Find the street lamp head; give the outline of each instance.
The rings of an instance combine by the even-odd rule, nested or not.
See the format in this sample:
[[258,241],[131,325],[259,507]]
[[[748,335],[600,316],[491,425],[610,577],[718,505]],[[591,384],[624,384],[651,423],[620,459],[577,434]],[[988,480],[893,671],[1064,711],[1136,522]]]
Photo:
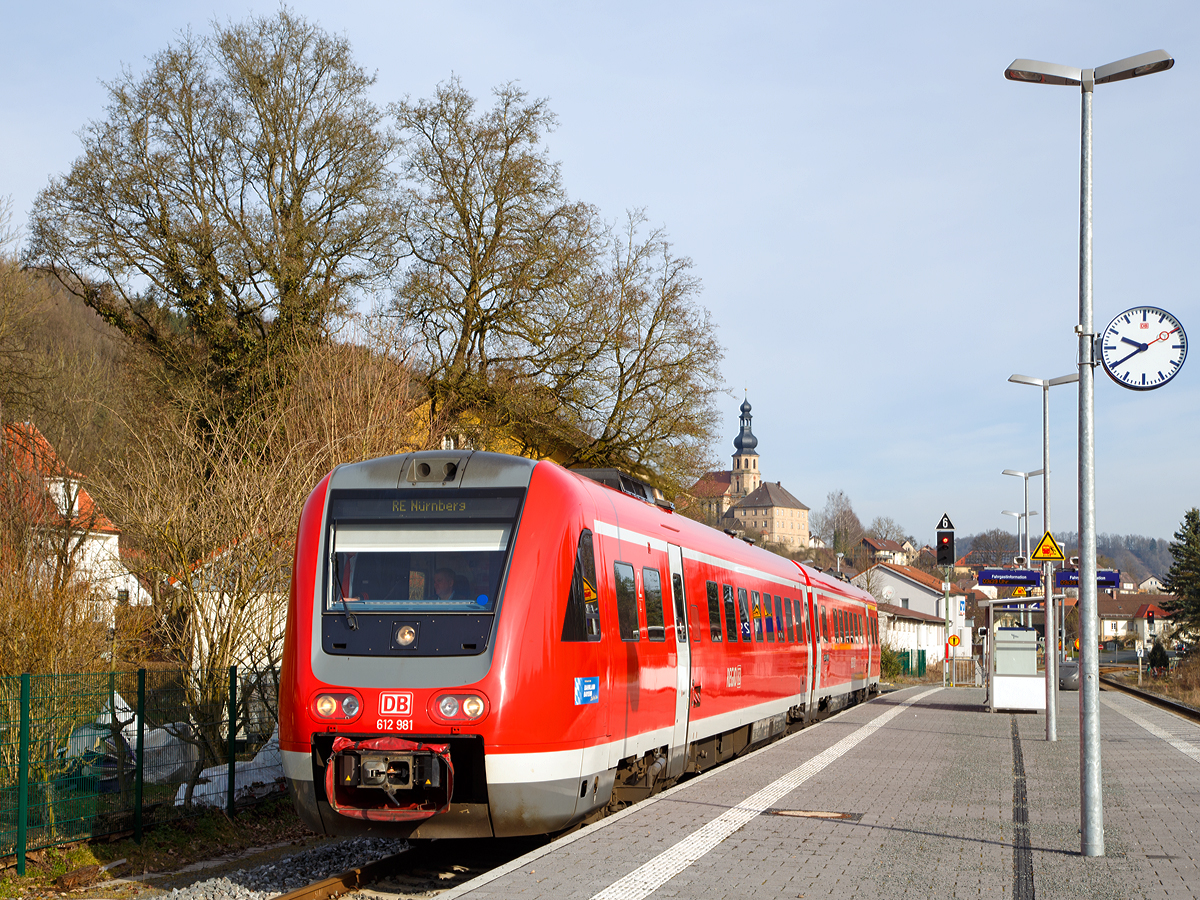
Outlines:
[[1000,514],[1005,515],[1016,517],[1019,519],[1024,517],[1024,514],[1007,510],[1003,510]]
[[1104,84],[1151,74],[1169,69],[1175,64],[1173,58],[1167,51],[1159,49],[1124,59],[1096,68],[1093,75],[1088,71],[1073,67],[1027,59],[1016,59],[1005,71],[1005,77],[1012,81],[1074,86],[1084,84],[1085,90],[1090,90],[1090,86],[1084,83]]
[[1043,387],[1047,384],[1046,380],[1018,374],[1014,374],[1009,377],[1008,381],[1014,383],[1026,384]]
[[1005,78],[1016,81],[1057,85],[1080,85],[1082,81],[1082,69],[1057,64],[1025,59],[1016,59],[1005,71]]
[[1166,51],[1161,49],[1144,53],[1098,67],[1095,71],[1095,84],[1103,84],[1138,77],[1170,69],[1174,63],[1172,56]]
[[1002,474],[1024,478],[1028,476],[1026,472],[1008,469],[1002,470]]
[[1079,378],[1078,373],[1077,372],[1050,379],[1041,379],[1030,376],[1018,374],[1014,374],[1009,377],[1008,381],[1013,383],[1024,384],[1040,387],[1044,389],[1062,384],[1078,382]]

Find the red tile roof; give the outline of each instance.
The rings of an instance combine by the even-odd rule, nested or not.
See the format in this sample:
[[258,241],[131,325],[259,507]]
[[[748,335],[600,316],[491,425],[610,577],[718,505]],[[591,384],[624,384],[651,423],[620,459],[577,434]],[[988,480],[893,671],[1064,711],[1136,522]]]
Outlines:
[[692,487],[690,493],[697,498],[709,498],[723,496],[730,491],[732,471],[717,471],[707,473]]
[[[941,580],[921,570],[914,567],[885,562],[881,562],[869,568],[881,567],[890,570],[939,593],[943,591]],[[950,595],[963,595],[967,593],[951,583]]]
[[30,490],[35,479],[41,481],[41,490],[26,497],[25,502],[28,511],[35,521],[46,527],[66,527],[79,530],[119,534],[119,529],[101,512],[88,492],[81,486],[76,487],[76,512],[69,520],[60,512],[58,505],[50,494],[46,482],[52,478],[79,483],[83,476],[73,471],[60,459],[52,446],[35,425],[25,422],[4,425],[5,449],[14,469],[30,481]]

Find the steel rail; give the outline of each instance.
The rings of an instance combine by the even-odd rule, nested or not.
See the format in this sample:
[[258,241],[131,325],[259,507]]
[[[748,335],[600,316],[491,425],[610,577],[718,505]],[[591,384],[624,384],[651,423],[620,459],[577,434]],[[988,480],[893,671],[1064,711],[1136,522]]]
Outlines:
[[402,868],[399,861],[410,853],[410,849],[397,853],[312,883],[306,886],[278,896],[275,900],[328,900],[359,889],[373,882],[394,874]]

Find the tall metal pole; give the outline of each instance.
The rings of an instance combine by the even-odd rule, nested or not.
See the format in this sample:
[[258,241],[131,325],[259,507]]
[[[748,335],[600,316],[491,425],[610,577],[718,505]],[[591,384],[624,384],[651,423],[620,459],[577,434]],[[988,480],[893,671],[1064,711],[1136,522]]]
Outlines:
[[[1052,577],[1052,563],[1048,560],[1043,563],[1043,583],[1045,646],[1046,705],[1046,741],[1057,742],[1057,640]],[[1043,385],[1043,463],[1042,468],[1044,529],[1048,534],[1051,530],[1050,520],[1049,455],[1049,424],[1048,401],[1050,384],[1047,380]]]
[[[1028,474],[1024,474],[1023,478],[1024,492],[1024,516],[1022,520],[1024,525],[1024,539],[1021,552],[1025,560],[1024,566],[1028,567],[1030,562],[1029,557],[1029,521]],[[1024,606],[1022,610],[1022,619],[1024,627],[1032,627],[1032,612],[1030,607]]]
[[1092,278],[1092,103],[1094,87],[1094,69],[1086,69],[1082,71],[1079,299],[1079,422],[1078,452],[1080,557],[1079,580],[1081,654],[1080,673],[1081,851],[1085,857],[1104,856],[1103,802],[1101,772],[1098,666],[1099,662],[1095,498],[1094,420],[1094,340]]

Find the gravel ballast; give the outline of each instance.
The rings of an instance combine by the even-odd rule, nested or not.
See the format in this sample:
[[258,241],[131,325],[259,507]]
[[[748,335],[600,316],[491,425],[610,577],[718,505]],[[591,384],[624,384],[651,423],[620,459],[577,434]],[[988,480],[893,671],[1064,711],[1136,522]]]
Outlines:
[[184,888],[177,888],[160,896],[180,900],[265,900],[407,849],[407,841],[381,838],[357,838],[317,847],[253,868],[236,870],[225,875],[196,882]]

